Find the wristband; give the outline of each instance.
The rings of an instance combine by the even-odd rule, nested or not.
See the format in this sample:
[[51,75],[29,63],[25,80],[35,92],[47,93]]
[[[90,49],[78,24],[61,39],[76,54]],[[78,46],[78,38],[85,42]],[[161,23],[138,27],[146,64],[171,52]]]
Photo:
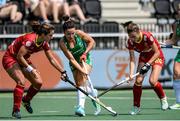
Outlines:
[[151,66],[151,64],[147,63],[146,64],[146,65]]
[[33,70],[33,67],[29,65],[26,67],[26,69],[29,73],[30,72]]
[[86,56],[88,54],[86,53],[81,54]]

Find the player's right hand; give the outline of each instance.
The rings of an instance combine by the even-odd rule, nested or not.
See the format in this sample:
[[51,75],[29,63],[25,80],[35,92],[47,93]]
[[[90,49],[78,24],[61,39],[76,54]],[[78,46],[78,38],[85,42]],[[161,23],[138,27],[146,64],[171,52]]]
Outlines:
[[61,79],[65,81],[67,80],[65,79],[69,79],[68,78],[66,71],[62,71],[64,72],[61,72]]
[[129,83],[132,81],[133,81],[133,76],[131,74],[127,77],[130,79],[126,82]]

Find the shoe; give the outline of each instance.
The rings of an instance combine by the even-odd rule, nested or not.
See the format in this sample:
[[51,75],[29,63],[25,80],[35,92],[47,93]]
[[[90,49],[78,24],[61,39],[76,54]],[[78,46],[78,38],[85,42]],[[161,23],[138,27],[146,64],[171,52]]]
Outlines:
[[25,100],[24,102],[24,96],[22,99],[22,105],[24,106],[28,113],[32,114],[33,112],[33,110],[31,106],[30,101],[26,102]]
[[81,117],[84,117],[85,116],[85,112],[83,107],[79,106],[77,106],[75,111],[75,115],[77,115]]
[[[101,106],[97,103],[95,102],[97,101],[91,100],[93,104],[93,106],[94,106],[96,110],[95,109],[94,115],[98,115],[101,111]],[[97,97],[98,92],[95,88],[94,90],[94,94],[92,94],[93,97]],[[100,100],[98,98],[95,99]]]
[[13,111],[12,113],[12,117],[16,119],[21,119],[21,116],[20,111]]
[[176,103],[171,106],[169,106],[170,109],[175,110],[180,110],[180,104]]
[[161,102],[161,109],[163,110],[167,110],[168,108],[168,106],[167,97],[165,97],[160,100]]
[[139,114],[140,110],[140,107],[134,106],[133,106],[132,110],[128,113],[131,115],[135,115]]

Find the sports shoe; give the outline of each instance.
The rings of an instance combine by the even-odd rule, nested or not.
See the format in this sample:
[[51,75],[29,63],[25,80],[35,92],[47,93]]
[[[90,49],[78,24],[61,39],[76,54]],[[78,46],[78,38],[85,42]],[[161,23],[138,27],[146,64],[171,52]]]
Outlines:
[[180,110],[180,104],[176,103],[171,106],[169,106],[170,109],[175,110]]
[[168,109],[168,105],[167,98],[165,97],[160,100],[161,104],[161,109],[164,110]]
[[21,119],[21,116],[20,111],[13,111],[12,113],[12,117],[16,119]]
[[[101,106],[97,103],[95,102],[97,101],[91,100],[93,104],[93,105],[96,109],[94,113],[94,115],[98,115],[101,111]],[[92,94],[93,97],[97,97],[98,92],[95,88],[94,90],[94,94]],[[98,98],[97,100],[99,100]]]
[[22,105],[24,106],[27,111],[27,112],[32,114],[33,112],[33,110],[31,106],[30,101],[26,102],[25,100],[24,102],[24,96],[22,99]]
[[79,106],[77,106],[75,110],[75,115],[82,116],[80,117],[85,116],[85,112],[83,107]]
[[128,113],[131,115],[137,115],[140,111],[140,107],[134,106],[133,106],[132,110]]

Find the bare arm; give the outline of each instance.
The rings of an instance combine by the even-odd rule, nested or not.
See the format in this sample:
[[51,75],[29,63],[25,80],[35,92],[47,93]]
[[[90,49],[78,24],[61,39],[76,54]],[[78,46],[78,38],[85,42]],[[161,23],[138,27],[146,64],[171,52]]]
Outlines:
[[83,53],[87,53],[94,47],[95,43],[94,39],[89,35],[84,32],[80,30],[77,30],[77,34],[87,43],[87,47],[85,52]]
[[134,50],[129,50],[130,60],[129,64],[130,64],[129,68],[130,72],[130,76],[132,76],[134,72],[135,66],[135,61]]
[[74,58],[70,51],[67,49],[63,41],[61,39],[60,43],[60,47],[64,54],[68,59],[74,67],[83,73],[86,74],[86,72],[79,64]]
[[166,40],[165,44],[168,45],[174,45],[176,42],[176,29],[177,25],[174,25],[174,28],[172,38],[168,40]]
[[19,51],[17,55],[17,59],[20,64],[24,67],[25,67],[25,68],[29,66],[29,65],[25,59],[24,56],[25,55],[29,52],[28,51],[25,46],[22,46]]
[[58,62],[53,55],[53,52],[50,50],[46,51],[45,52],[46,56],[53,67],[55,67],[58,71],[62,73],[63,71],[64,73],[64,69],[63,68]]

